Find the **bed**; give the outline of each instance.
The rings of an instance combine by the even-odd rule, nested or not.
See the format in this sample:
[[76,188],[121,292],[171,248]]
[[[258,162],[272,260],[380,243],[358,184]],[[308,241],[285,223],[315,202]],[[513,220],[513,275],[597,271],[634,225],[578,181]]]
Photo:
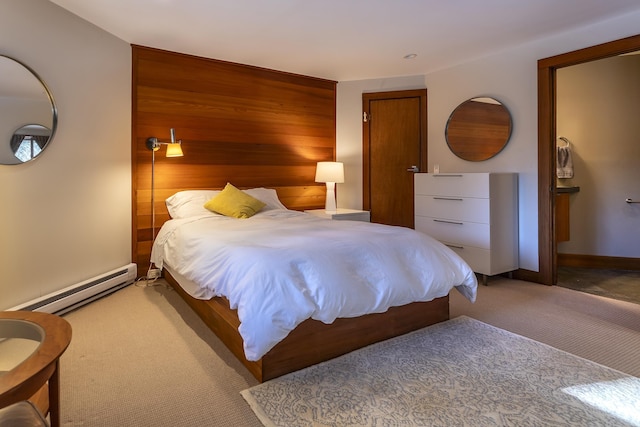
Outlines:
[[164,223],[153,245],[150,261],[164,270],[165,278],[259,381],[264,381],[340,355],[369,344],[448,319],[448,294],[454,287],[471,301],[475,300],[477,283],[475,274],[453,251],[430,237],[407,228],[351,221],[334,221],[287,209],[280,201],[275,190],[263,188],[248,189],[242,192],[264,204],[247,219],[212,212],[204,207],[206,202],[225,192],[213,190],[181,191],[167,199],[167,208],[172,219]]
[[[139,274],[144,275],[149,267],[153,241],[159,232],[158,228],[167,221],[177,219],[167,211],[166,199],[183,190],[222,189],[229,179],[240,189],[264,188],[276,189],[279,200],[290,210],[320,209],[325,203],[326,185],[314,182],[317,162],[336,160],[336,114],[337,82],[311,77],[163,51],[133,45],[132,50],[132,260],[137,264]],[[331,325],[312,318],[305,320],[258,360],[247,360],[244,353],[244,343],[239,331],[240,319],[230,300],[223,296],[213,296],[208,299],[196,298],[187,293],[188,277],[181,277],[178,266],[166,261],[163,276],[258,380],[263,381],[323,361],[366,345],[448,319],[449,315],[448,296],[444,293],[431,301],[420,301],[393,307],[385,312],[347,318],[337,318]],[[162,149],[153,157],[145,142],[150,137],[166,138],[169,128],[174,128],[183,143],[184,157],[166,158]],[[361,202],[366,209],[366,195]]]

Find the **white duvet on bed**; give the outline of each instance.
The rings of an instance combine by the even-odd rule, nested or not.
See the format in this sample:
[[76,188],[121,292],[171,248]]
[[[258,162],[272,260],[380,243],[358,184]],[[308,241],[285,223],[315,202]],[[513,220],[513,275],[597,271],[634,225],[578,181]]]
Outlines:
[[428,236],[410,229],[363,222],[330,220],[295,211],[269,210],[247,219],[236,219],[213,214],[183,219],[171,219],[164,224],[153,246],[151,260],[160,269],[165,263],[178,273],[199,285],[201,289],[191,293],[195,298],[208,299],[214,296],[226,296],[232,308],[237,308],[240,321],[239,331],[244,341],[244,351],[247,360],[258,360],[300,323],[309,317],[329,324],[339,317],[356,317],[364,314],[383,312],[392,307],[418,301],[427,301],[444,296],[454,287],[470,300],[475,301],[477,284],[475,275],[464,261],[450,249]]

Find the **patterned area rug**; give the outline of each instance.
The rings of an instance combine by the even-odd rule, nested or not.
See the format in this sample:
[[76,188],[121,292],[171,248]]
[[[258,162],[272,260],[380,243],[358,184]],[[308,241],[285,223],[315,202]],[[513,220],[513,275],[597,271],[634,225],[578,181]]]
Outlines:
[[385,426],[640,426],[640,378],[630,376],[526,338],[462,316],[406,335],[385,341],[242,391],[242,395],[265,426],[308,427]]

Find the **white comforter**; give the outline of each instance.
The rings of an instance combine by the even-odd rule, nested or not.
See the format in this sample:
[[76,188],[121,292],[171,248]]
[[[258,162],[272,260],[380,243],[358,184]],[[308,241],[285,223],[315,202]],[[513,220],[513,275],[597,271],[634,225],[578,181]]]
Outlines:
[[384,312],[390,307],[417,301],[427,301],[444,296],[454,287],[470,300],[475,301],[477,284],[475,275],[464,261],[447,247],[426,235],[407,228],[352,221],[333,221],[294,211],[270,210],[242,220],[215,215],[170,220],[164,224],[153,246],[151,261],[161,269],[165,263],[176,272],[199,285],[200,289],[191,296],[207,300],[213,296],[226,296],[232,308],[237,308],[240,321],[239,331],[244,341],[244,350],[247,360],[258,360],[300,323],[309,317],[329,324],[339,317],[355,317],[368,313]]

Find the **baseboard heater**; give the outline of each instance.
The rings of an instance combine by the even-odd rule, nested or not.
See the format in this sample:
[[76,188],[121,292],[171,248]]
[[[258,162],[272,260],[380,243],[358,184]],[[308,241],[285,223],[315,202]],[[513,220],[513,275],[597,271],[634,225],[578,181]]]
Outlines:
[[118,290],[134,282],[137,275],[137,265],[132,263],[122,267],[55,292],[30,301],[24,304],[8,309],[12,311],[20,310],[44,312],[56,314],[60,315],[93,301],[101,297]]

